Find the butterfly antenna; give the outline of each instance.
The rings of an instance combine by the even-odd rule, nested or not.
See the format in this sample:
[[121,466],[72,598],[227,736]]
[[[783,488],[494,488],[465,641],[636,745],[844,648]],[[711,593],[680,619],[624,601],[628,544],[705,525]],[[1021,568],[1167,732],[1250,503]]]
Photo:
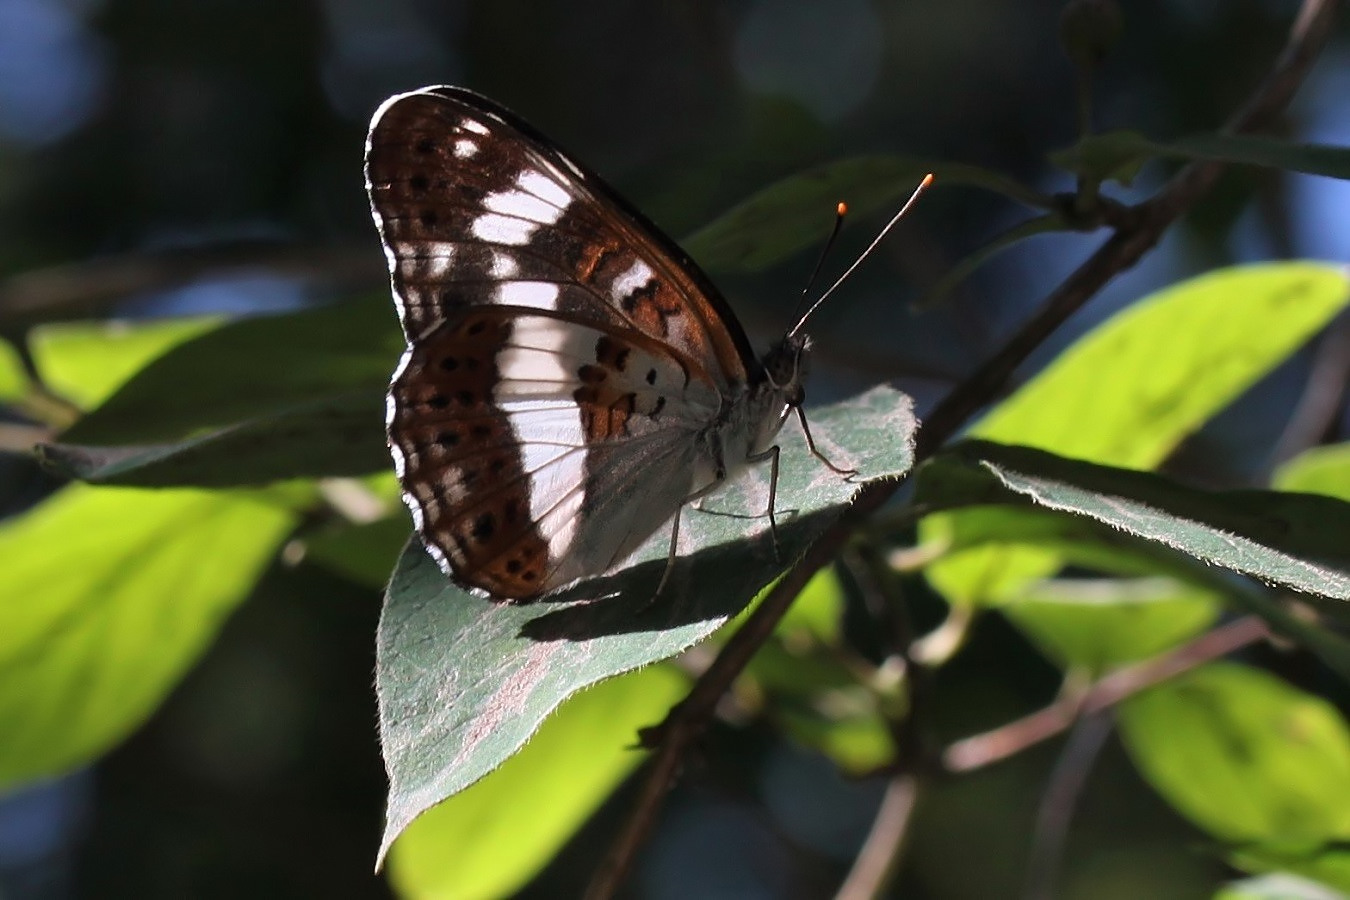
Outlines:
[[[788,333],[789,337],[795,336],[814,312],[857,268],[875,249],[898,222],[903,218],[919,197],[935,178],[930,172],[921,181],[901,208],[852,264],[810,307],[807,311]],[[841,204],[840,216],[837,220],[836,229],[844,211]]]
[[803,290],[796,306],[793,311],[793,316],[799,311],[816,282],[824,263],[840,232],[843,221],[848,211],[845,202],[838,202],[836,210],[836,217],[831,231],[816,262],[815,266]]

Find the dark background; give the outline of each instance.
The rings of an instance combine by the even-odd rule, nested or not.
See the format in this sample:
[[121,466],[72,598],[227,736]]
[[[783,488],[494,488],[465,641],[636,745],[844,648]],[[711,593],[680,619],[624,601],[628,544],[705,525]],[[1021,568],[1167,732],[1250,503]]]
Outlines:
[[[1044,155],[1075,140],[1072,70],[1056,41],[1060,3],[1043,0],[634,3],[203,0],[0,0],[0,278],[54,265],[176,248],[228,245],[295,252],[284,271],[263,264],[178,288],[117,299],[98,315],[275,311],[383,289],[380,252],[362,189],[361,160],[368,116],[387,94],[433,83],[462,83],[506,103],[603,175],[674,236],[686,235],[756,189],[811,165],[870,152],[893,152],[986,165],[1050,191],[1071,190],[1072,179],[1049,168]],[[165,706],[128,742],[85,772],[0,799],[0,891],[15,897],[384,897],[390,888],[370,871],[381,823],[383,782],[371,685],[378,596],[310,566],[276,567]],[[928,405],[988,354],[1100,237],[1043,236],[998,259],[939,309],[918,315],[908,305],[963,255],[1025,214],[1001,198],[971,188],[937,189],[815,321],[815,400],[892,379]],[[821,759],[754,725],[714,730],[669,806],[632,887],[633,897],[826,897],[846,870],[879,800],[881,784],[843,780]],[[1125,4],[1125,32],[1098,79],[1098,128],[1132,127],[1161,139],[1216,128],[1256,82],[1283,41],[1296,4],[1271,0],[1142,0]],[[1344,260],[1350,247],[1350,187],[1341,181],[1234,172],[1139,267],[1115,282],[1044,348],[1039,363],[1119,306],[1172,281],[1233,262],[1294,256]],[[898,892],[910,898],[1009,896],[1020,886],[1032,818],[1055,746],[936,788],[922,803]],[[1095,770],[1068,846],[1063,897],[1201,896],[1225,870],[1199,836],[1155,800],[1114,745]],[[1010,630],[991,617],[936,686],[940,724],[947,738],[994,726],[1050,698],[1057,674]],[[1187,446],[1172,468],[1221,484],[1259,483],[1308,368],[1302,356],[1272,376]],[[1350,144],[1350,47],[1344,27],[1284,121],[1289,136]],[[815,258],[809,252],[761,275],[718,278],[758,345],[784,327]],[[526,893],[539,898],[576,894],[628,801],[621,791]],[[847,229],[829,271],[841,269],[881,223],[866,218]],[[0,497],[31,495],[33,472],[9,465]],[[1145,197],[1168,173],[1154,165],[1118,197]],[[328,267],[336,253],[358,261],[339,273]],[[935,612],[919,595],[920,619]]]

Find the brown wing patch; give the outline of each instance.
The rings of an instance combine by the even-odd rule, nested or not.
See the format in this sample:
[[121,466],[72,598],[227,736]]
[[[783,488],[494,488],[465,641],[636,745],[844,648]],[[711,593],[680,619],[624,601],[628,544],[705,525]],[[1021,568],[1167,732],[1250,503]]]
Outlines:
[[494,358],[512,332],[510,320],[470,314],[446,324],[418,345],[390,389],[395,405],[389,426],[389,440],[404,456],[403,486],[420,510],[421,537],[442,553],[451,574],[462,585],[482,589],[498,599],[526,600],[541,593],[550,565],[547,543],[530,517],[529,482],[507,417],[491,403],[497,377]]

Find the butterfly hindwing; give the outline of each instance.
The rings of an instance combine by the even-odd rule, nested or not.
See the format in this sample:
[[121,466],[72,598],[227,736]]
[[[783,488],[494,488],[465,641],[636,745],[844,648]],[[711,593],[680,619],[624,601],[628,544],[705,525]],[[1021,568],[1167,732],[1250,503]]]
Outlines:
[[[704,382],[690,380],[680,361],[656,341],[526,308],[480,307],[453,312],[432,334],[409,350],[390,387],[389,434],[400,476],[424,539],[458,577],[497,596],[527,597],[609,565],[636,528],[645,537],[686,497],[697,472],[693,454],[700,428],[719,410],[719,394]],[[641,477],[658,458],[662,464],[655,523],[647,521],[645,502],[599,518],[593,511],[630,492],[652,497],[654,486]]]

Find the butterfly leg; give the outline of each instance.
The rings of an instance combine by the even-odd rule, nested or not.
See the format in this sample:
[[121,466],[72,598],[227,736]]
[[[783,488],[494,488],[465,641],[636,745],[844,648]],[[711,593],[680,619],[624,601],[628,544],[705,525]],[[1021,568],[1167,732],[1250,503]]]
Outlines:
[[725,470],[720,468],[711,483],[688,496],[678,508],[673,520],[667,562],[652,601],[661,596],[672,574],[678,554],[678,540],[682,515],[685,507],[691,505],[701,509],[700,505],[703,499],[722,486],[726,477]]
[[[799,406],[794,407],[801,425],[810,453],[830,469],[835,472],[846,477],[858,474],[858,469],[844,468],[836,465],[818,450],[813,439],[803,408]],[[775,458],[775,473],[776,471],[776,456]]]
[[776,493],[779,475],[780,447],[775,444],[761,453],[749,456],[748,460],[753,463],[761,462],[767,459],[771,461],[771,474],[767,516],[769,520],[775,562],[781,562],[778,546],[775,508],[776,504]]
[[674,517],[671,533],[667,562],[651,602],[653,602],[662,595],[673,571],[678,549],[678,540],[680,528],[680,522],[685,504],[681,504]]

